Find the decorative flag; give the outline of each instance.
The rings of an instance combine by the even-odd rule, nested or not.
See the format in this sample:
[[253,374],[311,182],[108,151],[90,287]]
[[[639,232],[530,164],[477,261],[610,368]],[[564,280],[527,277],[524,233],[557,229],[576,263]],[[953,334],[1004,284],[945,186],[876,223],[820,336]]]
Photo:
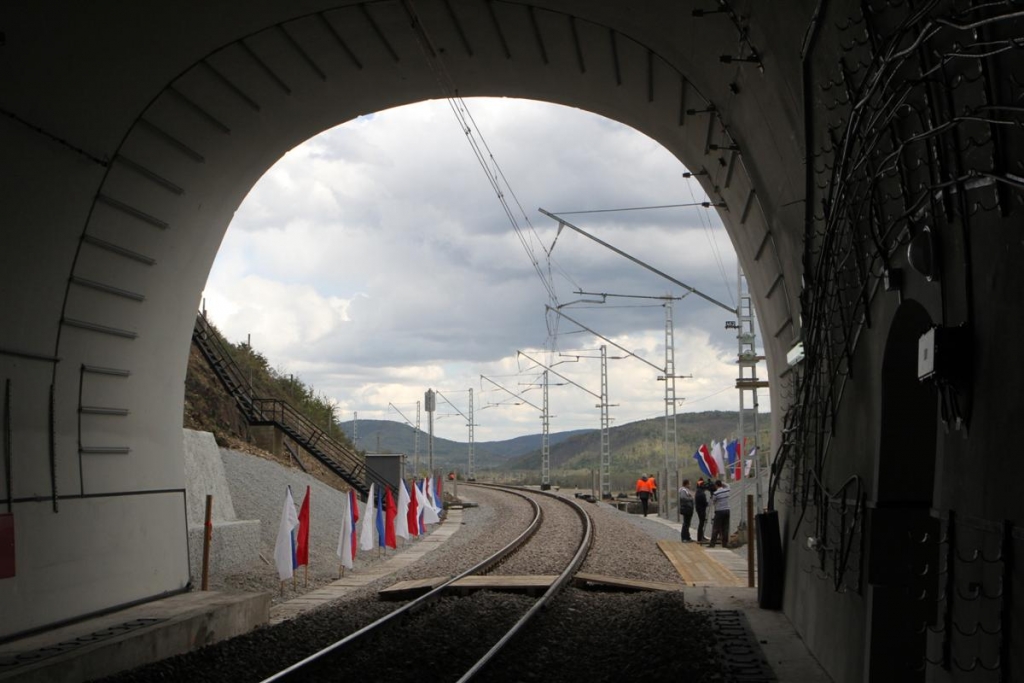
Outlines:
[[419,533],[421,536],[426,534],[426,527],[424,522],[425,510],[427,506],[426,498],[423,492],[423,482],[421,482],[416,484],[414,494],[417,498],[418,504],[418,522]]
[[428,500],[427,495],[418,489],[416,494],[420,497],[419,502],[421,508],[422,520],[423,524],[437,524],[440,520],[437,513]]
[[358,545],[357,541],[356,526],[360,518],[359,505],[359,500],[355,490],[350,488],[349,492],[351,512],[352,514],[352,552],[353,558],[355,558]]
[[443,481],[441,477],[437,477],[435,480],[436,492],[435,499],[436,505],[439,511],[443,509]]
[[310,522],[310,497],[311,493],[310,486],[307,486],[307,490],[298,515],[298,524],[295,566],[309,565],[309,544]]
[[375,521],[374,516],[370,514],[370,506],[373,505],[375,493],[375,484],[371,483],[363,516],[359,534],[359,549],[366,551],[370,551],[374,548],[375,544],[374,532],[375,528]]
[[395,521],[397,514],[397,507],[389,487],[385,489],[385,535],[385,545],[393,549],[397,548],[397,543]]
[[717,472],[715,476],[719,476],[727,478],[727,469],[725,459],[725,452],[723,446],[723,442],[718,442],[712,441],[712,448],[711,452],[717,466]]
[[707,472],[708,476],[713,478],[718,476],[718,469],[717,464],[712,456],[711,452],[708,448],[707,444],[702,444],[699,450],[707,467]]
[[383,508],[384,500],[384,492],[387,487],[383,485],[377,494],[375,520],[378,544],[382,549],[386,544],[385,517]]
[[736,480],[741,480],[743,477],[743,451],[747,439],[744,437],[742,445],[738,439],[735,441],[736,445],[736,467],[734,476]]
[[[418,536],[420,532],[419,513],[419,509],[418,500],[416,496],[416,485],[414,478],[412,486],[412,494],[409,501],[407,516],[407,521],[408,531],[414,536]],[[404,488],[404,480],[403,482],[403,490]]]
[[738,440],[733,440],[726,445],[726,450],[728,466],[728,471],[733,480],[739,479],[741,471],[737,453],[739,444]]
[[404,480],[399,480],[398,499],[395,521],[395,530],[396,536],[401,537],[407,541],[410,537],[410,529],[408,517],[410,510],[410,497]]
[[436,512],[437,508],[433,498],[433,478],[426,478],[423,483],[423,490],[426,499],[432,509]]
[[710,478],[713,476],[709,466],[709,462],[710,458],[706,457],[706,453],[699,449],[693,455],[693,457],[696,461],[702,473],[706,476]]
[[757,447],[752,448],[747,458],[745,466],[745,476],[750,477],[752,472],[755,460],[758,456],[757,451]]
[[338,542],[337,554],[343,567],[353,570],[356,550],[355,535],[355,523],[353,518],[354,490],[350,490],[345,497]]
[[298,526],[299,522],[289,486],[286,492],[285,500],[276,540],[274,554],[276,566],[281,582],[293,577],[295,555],[294,550],[294,531]]

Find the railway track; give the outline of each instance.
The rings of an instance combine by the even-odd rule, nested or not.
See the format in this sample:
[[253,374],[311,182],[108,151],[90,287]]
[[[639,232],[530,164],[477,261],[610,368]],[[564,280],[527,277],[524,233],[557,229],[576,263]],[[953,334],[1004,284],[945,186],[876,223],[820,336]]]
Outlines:
[[[488,665],[531,620],[542,609],[565,587],[582,564],[593,540],[593,527],[589,515],[577,501],[540,491],[486,485],[530,501],[533,511],[532,519],[523,532],[503,547],[467,570],[446,580],[421,596],[403,604],[390,613],[265,679],[264,683],[283,681],[338,679],[337,666],[371,642],[402,643],[404,629],[423,631],[442,628],[465,615],[467,621],[480,620],[479,628],[470,623],[470,635],[462,638],[463,655],[470,649],[474,652],[472,657],[442,657],[443,671],[433,666],[428,677],[432,680],[470,681],[486,669]],[[541,499],[568,506],[579,519],[580,531],[576,548],[550,585],[538,598],[501,601],[492,608],[499,618],[489,615],[491,608],[482,597],[462,614],[457,610],[437,619],[443,626],[425,625],[433,606],[436,611],[443,600],[469,601],[467,598],[444,598],[452,586],[467,577],[488,574],[528,546],[545,546]],[[513,621],[509,613],[517,608],[520,614]],[[411,680],[422,680],[422,673],[415,673]]]

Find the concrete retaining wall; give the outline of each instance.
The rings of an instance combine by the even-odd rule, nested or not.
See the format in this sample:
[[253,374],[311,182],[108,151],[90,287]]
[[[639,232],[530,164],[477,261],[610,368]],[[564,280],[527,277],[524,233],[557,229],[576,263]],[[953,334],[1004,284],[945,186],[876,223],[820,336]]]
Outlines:
[[191,581],[196,585],[201,582],[206,495],[213,495],[212,521],[213,529],[210,557],[210,573],[225,574],[247,571],[258,561],[260,542],[261,520],[237,520],[219,448],[212,434],[184,429],[184,452],[186,483],[186,502],[188,513],[188,532]]

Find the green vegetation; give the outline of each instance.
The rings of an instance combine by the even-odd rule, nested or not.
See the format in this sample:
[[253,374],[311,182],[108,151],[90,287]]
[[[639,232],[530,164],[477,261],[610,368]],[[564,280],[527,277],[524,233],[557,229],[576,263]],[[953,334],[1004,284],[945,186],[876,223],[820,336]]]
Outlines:
[[[282,399],[347,446],[361,453],[405,453],[408,457],[408,472],[414,467],[414,429],[402,421],[361,419],[358,424],[358,450],[350,438],[353,422],[334,419],[331,401],[295,376],[273,369],[265,356],[245,343],[233,344],[220,337],[245,379],[251,382],[253,396]],[[248,428],[232,400],[197,350],[193,347],[187,376],[184,426],[213,433],[221,445],[238,448],[249,442]],[[645,473],[653,474],[665,469],[663,416],[611,427],[610,434],[612,491],[632,492],[637,477]],[[540,434],[534,434],[501,441],[476,443],[474,450],[475,475],[478,479],[538,485],[541,467]],[[557,432],[550,435],[552,485],[590,489],[600,461],[600,434],[598,429]],[[676,419],[678,466],[682,476],[694,479],[701,475],[692,455],[701,444],[734,437],[738,426],[738,414],[727,410],[679,414]],[[435,436],[433,452],[434,468],[465,472],[468,465],[468,444]],[[427,468],[427,435],[422,428],[418,442],[420,472]],[[770,443],[770,417],[766,414],[761,417],[759,440],[763,448]],[[675,456],[669,456],[669,468],[676,469]]]
[[[272,368],[266,356],[245,343],[232,344],[210,323],[219,340],[228,351],[244,379],[248,380],[253,397],[279,399],[285,401],[345,446],[355,449],[334,416],[333,406],[326,396],[317,394],[313,388],[294,376]],[[199,352],[193,347],[190,357],[186,385],[184,427],[212,432],[223,445],[233,439],[247,441],[248,432],[236,406]]]

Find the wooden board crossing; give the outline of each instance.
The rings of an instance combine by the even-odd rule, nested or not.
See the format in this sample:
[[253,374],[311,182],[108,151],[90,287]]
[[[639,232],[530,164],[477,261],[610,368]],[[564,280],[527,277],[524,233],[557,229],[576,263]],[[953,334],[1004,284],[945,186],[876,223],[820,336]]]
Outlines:
[[580,588],[593,587],[600,587],[626,591],[679,591],[684,589],[683,584],[649,581],[578,572],[573,578],[573,584]]
[[[465,595],[480,590],[491,590],[505,592],[525,593],[529,595],[539,595],[548,589],[558,577],[554,575],[521,576],[517,575],[487,575],[465,577],[453,583],[445,590],[445,594]],[[383,600],[402,600],[415,598],[428,592],[448,579],[441,577],[434,577],[426,579],[403,581],[381,590],[378,594]]]
[[693,586],[745,586],[747,583],[715,559],[697,543],[683,543],[679,541],[659,540],[657,545],[672,563],[686,583]]

